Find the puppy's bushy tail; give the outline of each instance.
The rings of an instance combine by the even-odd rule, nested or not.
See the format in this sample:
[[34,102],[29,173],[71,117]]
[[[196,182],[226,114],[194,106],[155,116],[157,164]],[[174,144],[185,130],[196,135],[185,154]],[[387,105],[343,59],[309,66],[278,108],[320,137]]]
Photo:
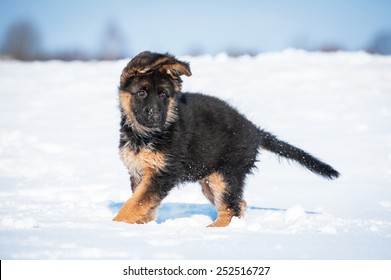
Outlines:
[[259,133],[261,141],[261,147],[280,156],[290,160],[294,160],[314,173],[319,175],[327,179],[334,179],[340,176],[339,172],[329,165],[323,162],[304,151],[287,143],[280,140],[275,136],[270,133],[263,130],[259,130]]

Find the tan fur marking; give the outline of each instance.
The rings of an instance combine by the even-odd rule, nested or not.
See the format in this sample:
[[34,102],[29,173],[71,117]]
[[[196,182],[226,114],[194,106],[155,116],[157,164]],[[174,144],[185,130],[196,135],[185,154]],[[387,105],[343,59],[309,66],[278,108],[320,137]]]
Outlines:
[[216,172],[211,174],[206,178],[206,182],[208,183],[209,187],[214,198],[214,203],[218,208],[220,205],[226,188],[226,184],[222,175]]
[[178,76],[181,75],[191,76],[192,74],[188,66],[183,63],[179,62],[172,64],[168,64],[164,65],[161,67],[161,71],[165,72],[167,74],[173,79],[178,79]]
[[128,119],[133,121],[134,117],[131,111],[131,94],[127,92],[123,91],[120,91],[119,93],[120,103],[121,108],[123,112]]
[[123,147],[120,151],[120,155],[121,159],[126,166],[132,178],[132,188],[133,194],[131,198],[127,200],[113,220],[129,223],[145,223],[154,220],[156,208],[160,202],[160,199],[156,196],[151,194],[148,189],[151,185],[152,176],[164,169],[166,165],[166,160],[164,155],[160,152],[152,151],[145,148],[136,153],[128,147]]
[[130,223],[145,223],[149,222],[153,220],[155,215],[155,210],[160,201],[157,197],[152,195],[148,195],[148,188],[150,185],[151,179],[154,173],[152,170],[148,168],[144,171],[144,175],[141,181],[137,187],[132,197],[128,200],[125,203],[121,208],[116,216],[113,220],[116,221]]
[[214,196],[211,189],[209,185],[209,181],[206,179],[204,179],[200,181],[200,183],[202,187],[202,191],[206,198],[214,205]]
[[211,224],[207,226],[210,227],[224,227],[229,225],[234,215],[233,216],[233,211],[229,209],[224,205],[223,205],[218,208],[218,215],[217,219]]
[[210,225],[207,227],[223,227],[229,225],[229,224],[233,216],[233,212],[229,210],[222,201],[223,195],[227,186],[222,175],[216,172],[211,174],[201,181],[202,188],[203,192],[208,199],[212,202],[212,204],[216,205],[218,212],[218,216],[216,220]]
[[[220,207],[218,207],[218,215],[217,219],[211,224],[207,226],[210,227],[224,227],[229,225],[232,219],[235,215],[233,213],[232,209],[229,209],[226,205],[222,203]],[[241,207],[239,218],[243,216],[246,208],[247,207],[247,203],[243,200],[242,200],[240,205]]]
[[166,159],[163,153],[155,151],[150,150],[145,148],[142,149],[137,153],[128,147],[122,147],[120,150],[120,158],[127,168],[130,174],[134,178],[134,182],[137,184],[139,183],[142,177],[144,177],[144,171],[148,169],[153,170],[155,173],[164,170],[166,165]]
[[175,98],[170,98],[169,101],[167,116],[165,125],[166,124],[167,126],[167,124],[175,122],[178,116],[176,110],[175,106],[177,101],[176,100]]
[[181,81],[179,77],[179,76],[184,74],[187,76],[191,76],[191,73],[189,68],[183,64],[178,62],[179,63],[171,64],[166,64],[160,67],[159,71],[168,75],[174,83],[175,91],[178,93],[181,89]]
[[[203,193],[208,199],[212,204],[216,205],[218,213],[217,219],[211,224],[207,227],[223,227],[228,226],[231,221],[234,214],[233,210],[228,208],[226,204],[223,201],[223,196],[225,192],[227,185],[222,175],[216,172],[211,174],[199,182],[201,183]],[[239,217],[243,217],[247,204],[243,199],[241,202],[241,209]]]

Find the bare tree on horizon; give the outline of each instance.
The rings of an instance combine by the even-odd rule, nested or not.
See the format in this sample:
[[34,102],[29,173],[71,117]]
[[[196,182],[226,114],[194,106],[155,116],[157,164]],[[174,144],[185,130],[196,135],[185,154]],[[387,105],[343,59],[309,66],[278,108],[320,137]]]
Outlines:
[[39,32],[32,22],[25,20],[21,20],[10,25],[10,26],[6,32],[1,46],[1,53],[12,58],[20,60],[33,60],[41,58],[41,44]]

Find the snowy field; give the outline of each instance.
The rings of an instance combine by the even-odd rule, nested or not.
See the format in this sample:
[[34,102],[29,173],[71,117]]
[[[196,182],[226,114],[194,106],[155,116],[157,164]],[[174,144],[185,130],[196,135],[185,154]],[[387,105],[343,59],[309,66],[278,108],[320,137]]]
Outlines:
[[203,92],[227,100],[258,125],[283,139],[315,155],[336,168],[343,175],[335,181],[327,181],[270,153],[262,152],[255,173],[248,177],[245,194],[249,207],[244,218],[234,220],[228,228],[205,228],[216,215],[196,184],[183,185],[173,191],[162,204],[157,221],[144,225],[132,225],[110,221],[131,193],[127,171],[118,158],[119,115],[117,93],[120,73],[128,61],[106,62],[0,62],[0,259],[391,259],[391,57],[374,56],[363,53],[341,53],[327,54],[288,50],[283,52],[264,54],[254,57],[229,58],[225,55],[181,58],[190,62],[193,76],[184,78],[183,90]]

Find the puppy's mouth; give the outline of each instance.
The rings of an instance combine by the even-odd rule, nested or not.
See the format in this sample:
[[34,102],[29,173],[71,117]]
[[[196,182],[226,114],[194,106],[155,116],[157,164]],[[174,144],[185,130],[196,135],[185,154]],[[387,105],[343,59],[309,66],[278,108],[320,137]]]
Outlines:
[[164,128],[165,120],[165,119],[162,113],[153,111],[153,110],[146,111],[144,110],[143,112],[139,114],[135,111],[134,114],[138,123],[144,127],[156,130],[160,130],[160,131]]

